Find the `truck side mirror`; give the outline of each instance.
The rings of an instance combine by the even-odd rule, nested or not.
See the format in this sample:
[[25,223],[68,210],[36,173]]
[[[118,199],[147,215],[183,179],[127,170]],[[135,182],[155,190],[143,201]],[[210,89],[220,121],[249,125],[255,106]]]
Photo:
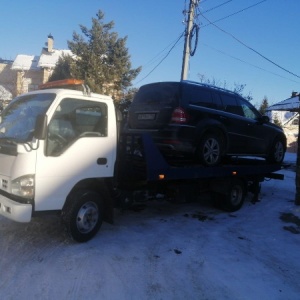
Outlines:
[[47,130],[47,115],[38,115],[36,121],[34,133],[34,137],[37,139],[44,140],[46,138]]

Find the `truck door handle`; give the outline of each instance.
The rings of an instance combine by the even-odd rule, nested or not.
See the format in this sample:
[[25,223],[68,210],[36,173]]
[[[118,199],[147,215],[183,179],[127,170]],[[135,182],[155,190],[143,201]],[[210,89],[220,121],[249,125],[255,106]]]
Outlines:
[[99,165],[103,165],[107,164],[107,158],[98,158],[97,161],[98,166]]

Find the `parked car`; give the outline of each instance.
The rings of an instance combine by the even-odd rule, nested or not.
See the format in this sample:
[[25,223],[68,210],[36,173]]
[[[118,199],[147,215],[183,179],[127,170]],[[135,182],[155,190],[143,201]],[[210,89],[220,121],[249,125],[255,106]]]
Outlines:
[[148,132],[166,157],[182,157],[195,159],[207,166],[217,165],[225,156],[251,156],[264,157],[269,163],[282,163],[286,149],[286,138],[282,129],[274,124],[270,123],[269,118],[260,114],[251,103],[243,98],[237,93],[214,86],[187,81],[179,82],[165,82],[153,83],[142,86],[136,94],[129,109],[127,124],[125,128],[126,132]]

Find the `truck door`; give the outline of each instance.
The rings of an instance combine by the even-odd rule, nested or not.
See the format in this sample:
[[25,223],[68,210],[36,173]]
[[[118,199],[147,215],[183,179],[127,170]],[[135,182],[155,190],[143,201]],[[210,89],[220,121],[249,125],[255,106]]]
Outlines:
[[35,206],[35,210],[46,210],[61,209],[68,194],[74,185],[82,180],[92,178],[103,178],[113,176],[114,164],[116,153],[116,127],[115,122],[108,122],[108,102],[93,101],[85,99],[65,98],[60,103],[53,114],[50,118],[48,125],[48,133],[45,142],[44,149],[39,149],[37,160]]

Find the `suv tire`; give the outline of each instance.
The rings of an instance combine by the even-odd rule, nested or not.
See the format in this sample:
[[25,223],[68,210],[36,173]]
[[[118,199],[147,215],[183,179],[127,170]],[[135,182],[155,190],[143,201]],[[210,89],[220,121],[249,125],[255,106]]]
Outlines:
[[223,146],[221,137],[215,133],[207,133],[201,138],[197,151],[197,157],[203,165],[208,166],[214,166],[219,164],[221,160],[222,148]]
[[285,143],[282,138],[278,137],[274,140],[274,141],[270,150],[269,154],[267,158],[267,161],[271,163],[275,163],[279,164],[283,161],[285,153]]

